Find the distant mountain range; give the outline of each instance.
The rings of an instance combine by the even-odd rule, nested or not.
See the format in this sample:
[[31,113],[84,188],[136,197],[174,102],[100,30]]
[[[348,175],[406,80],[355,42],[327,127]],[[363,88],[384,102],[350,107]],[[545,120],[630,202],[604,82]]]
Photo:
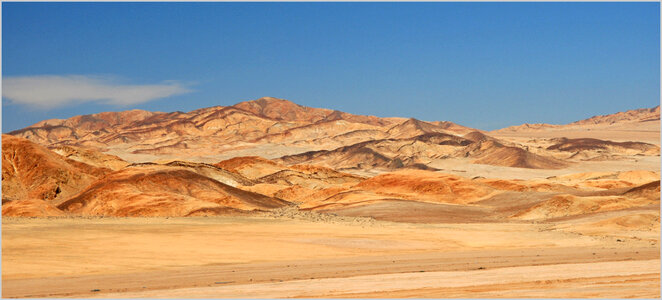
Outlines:
[[[305,107],[283,99],[267,97],[256,100],[243,102],[227,107],[219,106],[195,110],[187,113],[181,112],[166,113],[137,110],[118,112],[106,112],[69,118],[45,120],[23,129],[8,133],[51,147],[68,145],[81,146],[116,155],[126,160],[136,162],[154,159],[158,157],[191,159],[203,162],[213,162],[219,159],[245,155],[256,155],[272,158],[323,150],[331,151],[350,146],[357,150],[365,142],[377,143],[380,139],[392,144],[396,140],[422,141],[435,134],[460,136],[473,132],[486,132],[445,121],[427,122],[410,118],[381,118],[373,116],[356,115],[329,109]],[[595,117],[565,125],[527,124],[505,128],[494,132],[505,132],[537,130],[589,124],[612,124],[616,122],[640,122],[659,119],[659,106],[651,109],[642,109]]]
[[508,132],[520,132],[555,129],[565,129],[584,126],[605,126],[629,123],[634,123],[656,121],[660,121],[660,105],[652,108],[646,108],[630,110],[623,112],[618,112],[613,114],[594,116],[590,118],[563,125],[558,125],[542,123],[516,125],[492,131],[493,133]]
[[427,133],[465,134],[476,130],[448,122],[425,122],[413,119],[397,118],[380,118],[372,116],[355,115],[334,110],[301,106],[286,100],[267,97],[226,107],[219,106],[195,110],[187,113],[181,112],[164,113],[135,110],[120,112],[106,112],[90,115],[78,116],[63,120],[59,119],[46,120],[9,134],[49,146],[66,145],[91,147],[103,151],[112,149],[121,157],[130,154],[213,156],[228,150],[266,144],[277,144],[284,146],[274,156],[304,152],[308,150],[331,149],[370,140],[394,138],[408,138]]

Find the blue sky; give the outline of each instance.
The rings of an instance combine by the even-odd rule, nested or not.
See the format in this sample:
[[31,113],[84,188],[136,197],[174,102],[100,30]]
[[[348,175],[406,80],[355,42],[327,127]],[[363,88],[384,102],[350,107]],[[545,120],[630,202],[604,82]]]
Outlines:
[[12,131],[49,118],[68,118],[76,115],[136,108],[157,111],[188,111],[203,107],[226,105],[266,96],[284,98],[306,106],[330,108],[357,114],[410,117],[431,121],[444,120],[488,130],[524,123],[566,123],[596,115],[658,105],[660,100],[660,36],[659,3],[2,3],[2,71],[3,75],[2,132]]

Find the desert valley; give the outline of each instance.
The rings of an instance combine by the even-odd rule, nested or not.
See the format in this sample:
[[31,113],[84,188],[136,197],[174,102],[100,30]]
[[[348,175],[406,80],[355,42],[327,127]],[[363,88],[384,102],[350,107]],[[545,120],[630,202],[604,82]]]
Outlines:
[[329,109],[305,107],[283,99],[266,98],[184,112],[121,111],[48,120],[2,135],[2,297],[18,297],[247,297],[270,298],[303,297],[435,297],[660,297],[660,107],[638,109],[585,119],[564,125],[525,124],[487,132],[448,121],[423,121],[411,118],[362,116]]

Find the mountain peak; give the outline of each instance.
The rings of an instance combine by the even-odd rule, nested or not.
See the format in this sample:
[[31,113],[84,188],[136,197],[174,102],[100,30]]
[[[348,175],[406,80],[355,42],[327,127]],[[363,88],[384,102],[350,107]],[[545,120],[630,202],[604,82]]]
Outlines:
[[291,101],[279,98],[271,97],[261,97],[261,98],[253,100],[251,100],[240,102],[234,105],[235,106],[258,106],[262,107],[274,105],[276,105],[301,106]]
[[256,100],[246,101],[233,105],[234,108],[249,112],[260,117],[276,120],[293,121],[297,122],[304,121],[317,121],[323,119],[333,110],[317,108],[305,107],[288,100],[271,97],[263,97]]
[[252,100],[254,101],[262,103],[262,102],[266,103],[275,102],[285,102],[294,103],[290,101],[285,99],[273,97],[265,96],[267,97],[262,97],[256,100]]

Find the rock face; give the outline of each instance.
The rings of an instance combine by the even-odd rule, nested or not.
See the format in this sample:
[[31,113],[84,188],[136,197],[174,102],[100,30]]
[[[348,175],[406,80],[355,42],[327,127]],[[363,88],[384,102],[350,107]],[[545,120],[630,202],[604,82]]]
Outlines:
[[52,204],[56,204],[79,192],[97,178],[112,171],[108,168],[94,166],[67,158],[53,152],[42,146],[25,139],[3,134],[2,139],[2,194],[3,202],[25,199],[33,199],[42,200]]

